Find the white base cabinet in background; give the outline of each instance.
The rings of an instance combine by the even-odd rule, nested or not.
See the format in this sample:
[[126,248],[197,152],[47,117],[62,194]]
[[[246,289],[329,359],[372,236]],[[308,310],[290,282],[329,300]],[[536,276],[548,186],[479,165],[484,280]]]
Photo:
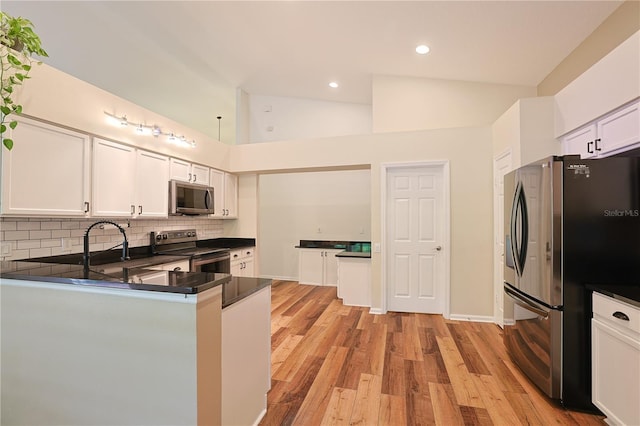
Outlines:
[[230,271],[233,276],[246,277],[254,277],[254,257],[255,247],[247,247],[239,249],[230,250]]
[[315,249],[299,248],[299,276],[298,280],[300,284],[322,285],[331,286],[337,286],[338,280],[338,261],[334,255],[345,250],[341,249]]
[[0,152],[2,159],[2,180],[1,215],[45,216],[85,217],[89,213],[91,164],[90,149],[90,136],[22,117],[17,117],[18,127],[5,133],[13,139],[14,145],[11,151],[2,146]]
[[256,425],[267,411],[267,393],[271,387],[271,324],[271,285],[223,309],[222,318],[222,425]]
[[593,292],[593,316],[591,324],[592,342],[592,401],[607,417],[607,422],[619,425],[640,425],[640,309],[612,298]]
[[337,294],[339,298],[343,299],[343,305],[371,307],[371,258],[337,257],[338,263],[338,285]]

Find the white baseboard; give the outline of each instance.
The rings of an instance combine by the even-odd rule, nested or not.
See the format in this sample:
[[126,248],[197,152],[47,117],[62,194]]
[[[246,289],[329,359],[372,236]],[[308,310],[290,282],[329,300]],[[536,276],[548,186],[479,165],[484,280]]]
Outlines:
[[371,314],[380,315],[385,314],[385,310],[384,312],[381,308],[370,308],[369,313]]
[[478,322],[483,322],[494,323],[496,319],[492,316],[472,315],[456,314],[451,314],[449,318],[451,320],[463,321]]

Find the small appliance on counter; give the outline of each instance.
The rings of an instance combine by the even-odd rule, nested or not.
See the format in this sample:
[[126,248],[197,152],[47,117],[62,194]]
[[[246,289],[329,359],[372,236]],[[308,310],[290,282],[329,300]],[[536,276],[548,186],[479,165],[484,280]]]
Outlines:
[[580,159],[577,155],[549,158],[524,166],[504,176],[505,203],[504,342],[513,360],[530,379],[551,398],[560,399],[564,407],[597,412],[591,401],[591,338],[590,333],[591,299],[587,284],[605,283],[630,286],[637,285],[640,272],[640,158],[624,157],[596,159]]

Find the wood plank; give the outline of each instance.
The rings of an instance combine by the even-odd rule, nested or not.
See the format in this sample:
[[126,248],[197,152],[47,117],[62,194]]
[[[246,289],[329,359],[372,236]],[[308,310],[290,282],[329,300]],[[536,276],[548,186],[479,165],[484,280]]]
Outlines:
[[402,317],[402,321],[404,340],[405,358],[410,360],[423,361],[423,356],[416,317],[415,315]]
[[383,375],[382,376],[382,388],[381,392],[389,395],[404,396],[406,391],[405,380],[404,359],[399,355],[387,351],[385,355]]
[[338,426],[343,425],[349,425],[356,397],[357,391],[353,389],[347,389],[338,387],[334,387],[332,392],[330,400],[321,423],[323,425],[334,425]]
[[435,420],[436,424],[449,425],[464,425],[464,420],[460,411],[459,406],[455,397],[454,392],[450,384],[429,383],[429,389],[432,401]]
[[521,423],[514,411],[505,394],[500,389],[500,387],[496,384],[494,376],[470,374],[479,389],[482,389],[480,396],[487,411],[494,424],[503,425],[517,425]]
[[448,375],[454,390],[456,398],[459,404],[481,408],[485,408],[479,392],[471,375],[468,371],[454,341],[451,337],[436,337]]
[[479,354],[475,346],[471,341],[468,334],[474,332],[472,327],[469,327],[465,324],[457,323],[455,324],[447,324],[450,333],[455,342],[469,372],[472,373],[485,375],[490,374],[488,369]]
[[328,405],[337,376],[345,360],[348,350],[347,348],[333,346],[329,351],[325,360],[307,394],[293,422],[303,425],[310,425],[319,424],[324,416],[324,413]]
[[380,401],[380,405],[378,425],[383,426],[395,426],[408,424],[407,422],[405,409],[406,409],[404,397],[395,395],[389,395],[382,393]]
[[494,424],[491,419],[486,409],[474,407],[463,406],[459,406],[460,411],[462,415],[465,426],[493,426]]
[[271,360],[271,372],[273,376],[281,366],[287,359],[291,353],[300,342],[304,336],[298,335],[289,335],[276,349],[272,351]]
[[430,395],[426,394],[411,392],[407,392],[405,400],[405,407],[407,420],[406,424],[411,425],[435,425],[435,418],[431,401]]
[[357,393],[353,408],[350,424],[355,425],[371,425],[378,423],[380,405],[380,401],[382,380],[380,376],[367,374],[362,374],[358,386]]

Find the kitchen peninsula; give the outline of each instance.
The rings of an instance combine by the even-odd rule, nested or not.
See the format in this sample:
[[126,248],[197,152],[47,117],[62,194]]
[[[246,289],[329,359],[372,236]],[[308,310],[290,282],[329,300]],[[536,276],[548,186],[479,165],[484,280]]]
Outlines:
[[2,262],[0,266],[2,355],[2,395],[3,423],[12,424],[221,424],[222,414],[223,307],[227,309],[270,287],[270,280],[256,278],[234,277],[228,274],[163,271],[136,267],[94,270],[85,273],[81,265],[28,262]]

